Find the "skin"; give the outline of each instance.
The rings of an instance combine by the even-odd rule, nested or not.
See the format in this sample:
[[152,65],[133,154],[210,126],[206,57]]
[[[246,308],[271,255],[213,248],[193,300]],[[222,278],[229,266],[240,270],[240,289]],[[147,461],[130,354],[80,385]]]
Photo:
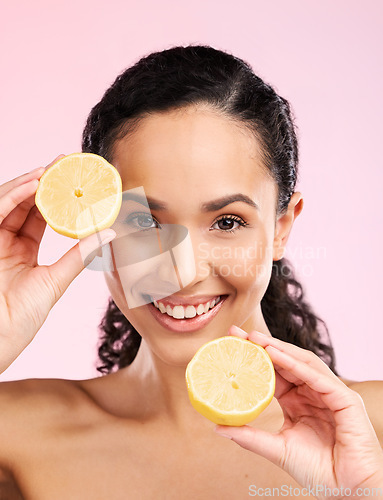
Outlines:
[[[178,295],[207,295],[211,297],[227,294],[226,307],[208,326],[188,335],[172,332],[160,326],[144,307],[129,308],[120,284],[127,276],[123,269],[105,275],[108,287],[119,308],[142,335],[146,348],[140,350],[135,363],[138,372],[149,367],[154,379],[154,384],[160,383],[168,396],[165,406],[176,413],[185,407],[172,402],[178,400],[178,392],[183,391],[185,366],[201,344],[220,336],[233,324],[241,325],[248,331],[255,330],[268,332],[260,307],[260,301],[268,286],[273,258],[279,258],[294,219],[302,211],[303,201],[300,193],[294,193],[288,212],[275,222],[276,192],[275,184],[261,165],[257,144],[243,129],[212,112],[191,110],[171,113],[145,120],[134,135],[117,143],[114,150],[113,163],[119,171],[123,181],[123,191],[144,185],[146,195],[158,198],[169,205],[168,211],[152,211],[152,216],[161,224],[182,224],[187,226],[193,245],[196,272],[194,278]],[[259,211],[242,202],[236,202],[215,212],[202,215],[198,204],[233,193],[244,193],[258,204]],[[235,221],[229,228],[240,228],[231,234],[215,221],[224,215],[236,215],[248,223],[249,227],[241,227]],[[239,248],[250,250],[247,259],[238,258]],[[136,202],[131,209],[142,213],[143,207]],[[172,387],[175,383],[177,387],[174,396]],[[228,253],[220,252],[220,248],[226,248]]]
[[[258,143],[245,129],[209,109],[191,109],[151,116],[143,121],[133,135],[120,140],[115,146],[112,162],[120,172],[125,190],[143,186],[146,194],[168,203],[168,211],[151,211],[158,224],[182,224],[188,228],[195,258],[196,275],[178,295],[229,295],[225,305],[209,325],[195,332],[175,333],[164,328],[142,307],[129,308],[121,282],[128,277],[122,271],[105,273],[105,278],[114,300],[143,338],[138,354],[132,365],[107,376],[83,381],[55,380],[28,380],[1,384],[0,401],[2,411],[0,460],[4,481],[10,488],[18,486],[27,500],[64,499],[145,498],[248,498],[251,483],[263,488],[287,485],[300,488],[310,483],[335,485],[333,469],[329,469],[335,444],[342,448],[341,462],[335,462],[335,474],[351,486],[376,487],[383,483],[373,465],[383,466],[383,455],[378,439],[382,439],[382,382],[355,382],[338,379],[316,355],[271,337],[259,304],[269,282],[272,262],[281,258],[295,219],[303,211],[302,193],[294,193],[286,212],[276,218],[276,186],[263,166]],[[201,344],[228,333],[247,338],[264,346],[273,360],[277,374],[276,398],[255,421],[241,428],[219,428],[196,412],[188,400],[184,376],[187,363]],[[200,213],[199,204],[237,191],[246,194],[258,204],[259,210],[237,201],[213,213]],[[236,215],[249,223],[232,234],[222,234],[216,221],[224,215]],[[250,246],[255,249],[246,268],[243,259],[211,253],[213,249]],[[329,439],[340,425],[346,429],[352,444]],[[250,264],[263,271],[252,276],[245,273]],[[201,249],[201,242],[210,249],[209,257]],[[74,247],[72,254],[73,266],[79,249]],[[339,463],[348,465],[341,476]],[[15,491],[6,498],[20,498]],[[229,439],[225,439],[216,432],[224,432]],[[315,426],[308,417],[315,415]]]

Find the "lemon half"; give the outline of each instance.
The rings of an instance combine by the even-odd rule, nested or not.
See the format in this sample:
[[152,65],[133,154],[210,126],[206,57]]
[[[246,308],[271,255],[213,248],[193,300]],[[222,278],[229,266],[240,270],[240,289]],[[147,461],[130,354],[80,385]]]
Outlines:
[[275,372],[271,359],[264,348],[248,340],[233,336],[225,336],[204,344],[196,353],[188,365],[185,374],[189,398],[194,408],[205,417],[217,424],[235,426],[245,425],[253,420],[268,406],[272,399],[275,391]]
[[35,198],[35,203],[44,219],[51,228],[60,234],[73,238],[80,239],[111,226],[117,217],[121,207],[122,199],[122,182],[118,170],[98,154],[87,153],[74,153],[61,158],[44,172],[40,179]]

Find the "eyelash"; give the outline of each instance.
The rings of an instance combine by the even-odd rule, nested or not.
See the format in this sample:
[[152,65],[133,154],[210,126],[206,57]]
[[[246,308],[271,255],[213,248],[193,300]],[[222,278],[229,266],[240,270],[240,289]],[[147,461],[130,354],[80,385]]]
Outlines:
[[[234,229],[225,230],[219,229],[217,229],[221,232],[226,233],[233,233],[238,230],[249,225],[248,223],[241,218],[237,216],[229,215],[225,215],[216,220],[213,225],[221,221],[222,220],[229,220],[237,222],[240,226]],[[153,220],[159,224],[157,220],[153,216],[146,213],[141,213],[143,214],[137,214],[133,216],[130,217],[130,220],[125,221],[130,223],[130,222],[135,219],[143,215],[150,216]],[[155,228],[142,228],[139,230],[143,231],[147,231]]]

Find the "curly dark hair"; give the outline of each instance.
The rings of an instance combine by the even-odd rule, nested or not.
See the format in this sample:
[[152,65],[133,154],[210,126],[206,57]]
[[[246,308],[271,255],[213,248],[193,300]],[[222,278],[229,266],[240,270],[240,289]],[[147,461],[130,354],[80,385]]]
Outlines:
[[[205,45],[190,45],[174,47],[147,55],[120,74],[90,113],[83,134],[82,151],[100,154],[113,164],[113,148],[117,140],[132,132],[142,118],[151,114],[178,109],[192,105],[207,105],[243,125],[253,133],[261,144],[263,162],[278,186],[277,215],[285,212],[295,188],[298,174],[298,143],[292,111],[287,100],[277,94],[273,87],[256,76],[248,63],[226,52]],[[338,375],[335,368],[335,356],[326,323],[318,317],[305,299],[303,287],[296,279],[291,263],[285,258],[273,262],[270,282],[261,302],[261,307],[267,326],[273,336],[314,352]],[[99,348],[99,356],[101,363],[96,369],[102,373],[109,373],[131,364],[139,349],[141,337],[110,297],[106,312],[99,326],[101,337]]]

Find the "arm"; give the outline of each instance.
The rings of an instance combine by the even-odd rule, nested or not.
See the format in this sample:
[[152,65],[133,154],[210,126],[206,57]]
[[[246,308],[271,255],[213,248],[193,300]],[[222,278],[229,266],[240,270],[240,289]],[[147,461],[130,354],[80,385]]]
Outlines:
[[0,185],[0,374],[5,371],[34,338],[47,317],[51,309],[63,294],[73,280],[84,268],[84,261],[101,243],[103,232],[93,234],[83,239],[73,247],[55,263],[49,266],[38,266],[38,252],[46,225],[34,202],[39,179],[44,172],[44,168],[40,168]]
[[348,387],[359,394],[362,397],[366,411],[374,429],[381,447],[383,448],[383,381],[374,380],[374,381],[355,382],[347,383]]
[[[276,433],[272,433],[248,426],[236,427],[217,426],[216,430],[245,448],[266,458],[286,471],[299,483],[306,488],[324,485],[334,491],[332,498],[340,499],[344,496],[336,493],[341,487],[346,488],[357,496],[360,488],[383,488],[383,452],[360,394],[343,383],[318,356],[311,352],[286,342],[254,332],[248,334],[237,327],[231,327],[230,333],[246,338],[264,347],[272,359],[276,372],[276,388],[275,395],[283,411],[285,420],[281,429]],[[317,498],[330,497],[318,491]]]

